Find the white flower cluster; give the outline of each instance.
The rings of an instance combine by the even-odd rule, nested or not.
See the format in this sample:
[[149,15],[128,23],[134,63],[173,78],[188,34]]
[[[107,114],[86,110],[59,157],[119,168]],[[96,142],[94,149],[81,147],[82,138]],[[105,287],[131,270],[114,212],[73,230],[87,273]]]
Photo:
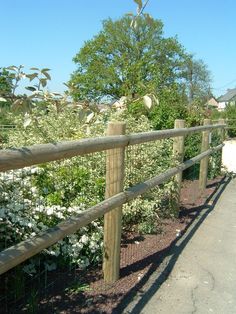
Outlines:
[[[66,219],[71,216],[74,216],[85,209],[85,205],[81,203],[79,206],[73,206],[49,205],[36,183],[36,179],[44,170],[39,167],[28,167],[20,170],[10,171],[0,174],[0,250],[17,243],[22,240],[28,239]],[[94,222],[85,228],[83,228],[76,233],[66,238],[43,252],[44,263],[47,270],[53,270],[57,265],[58,258],[65,261],[76,264],[81,268],[85,268],[92,262],[96,262],[101,258],[102,238],[102,228],[99,222]],[[33,259],[23,268],[26,273],[33,274],[36,270],[36,266]]]

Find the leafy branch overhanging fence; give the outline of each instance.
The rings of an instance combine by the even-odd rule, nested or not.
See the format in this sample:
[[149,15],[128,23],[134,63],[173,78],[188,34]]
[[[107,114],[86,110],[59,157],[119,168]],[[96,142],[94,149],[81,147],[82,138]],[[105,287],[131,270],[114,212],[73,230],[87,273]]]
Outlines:
[[[218,130],[223,142],[225,125],[224,120],[219,120],[218,124],[210,125],[210,120],[206,119],[203,126],[184,128],[184,120],[177,120],[175,124],[175,129],[148,132],[125,135],[125,124],[122,122],[111,122],[108,127],[108,136],[104,137],[85,139],[74,141],[37,145],[0,151],[0,171],[4,171],[16,169],[20,169],[24,167],[58,160],[75,156],[79,156],[102,151],[107,151],[106,172],[106,199],[98,204],[59,224],[36,236],[21,242],[0,252],[0,274],[2,274],[64,238],[65,237],[74,233],[80,228],[87,225],[94,220],[104,215],[104,252],[103,265],[104,279],[107,283],[111,283],[117,280],[119,276],[122,205],[134,199],[156,186],[163,183],[175,175],[179,194],[181,183],[183,170],[189,168],[201,160],[199,181],[201,191],[205,190],[207,178],[208,156],[214,152],[222,149],[224,143],[209,149],[210,132],[214,130]],[[168,138],[174,138],[173,153],[173,158],[178,162],[177,166],[168,169],[166,172],[159,174],[152,178],[127,189],[123,191],[124,169],[124,155],[125,149],[129,146]],[[184,150],[184,136],[202,131],[202,145],[200,154],[190,159],[183,162]]]

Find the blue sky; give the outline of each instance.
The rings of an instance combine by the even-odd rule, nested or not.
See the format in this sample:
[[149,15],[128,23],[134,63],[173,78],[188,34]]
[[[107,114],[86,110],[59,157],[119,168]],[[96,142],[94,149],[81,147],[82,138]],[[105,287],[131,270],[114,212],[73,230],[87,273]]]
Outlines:
[[[17,65],[23,64],[28,68],[33,66],[51,68],[52,80],[50,87],[52,91],[64,91],[63,82],[68,81],[71,73],[75,70],[75,66],[71,58],[78,52],[84,41],[93,37],[101,28],[101,21],[109,17],[118,18],[128,12],[135,12],[136,6],[132,0],[42,0],[35,1],[30,0],[0,0],[0,66]],[[194,0],[150,0],[146,12],[150,13],[153,17],[161,19],[164,23],[165,36],[173,36],[177,35],[179,40],[188,52],[194,53],[196,58],[201,58],[208,66],[212,74],[214,91],[217,96],[225,92],[225,90],[236,86],[236,42],[235,38],[236,24],[235,14],[236,10],[236,0]]]

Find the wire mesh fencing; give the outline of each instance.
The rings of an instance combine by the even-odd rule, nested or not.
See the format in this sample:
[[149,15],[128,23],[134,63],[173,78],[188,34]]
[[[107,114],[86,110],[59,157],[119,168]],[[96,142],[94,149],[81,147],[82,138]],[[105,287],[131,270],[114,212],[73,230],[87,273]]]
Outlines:
[[[105,152],[88,155],[84,157],[76,157],[58,162],[53,162],[38,166],[9,171],[1,174],[1,236],[1,251],[27,238],[32,237],[63,220],[105,199]],[[103,219],[98,220],[81,229],[77,234],[68,237],[27,261],[2,275],[1,307],[6,313],[11,312],[28,311],[34,307],[39,311],[56,309],[61,304],[58,300],[62,294],[69,295],[86,291],[87,299],[79,303],[82,309],[91,295],[94,299],[104,293],[111,296],[112,290],[119,291],[122,285],[122,279],[112,286],[104,283],[101,263],[102,255],[103,231]],[[126,269],[141,257],[135,247],[137,243],[136,239],[141,233],[157,234],[160,220],[158,213],[162,207],[168,209],[167,202],[168,196],[163,185],[147,193],[136,200],[126,205],[124,209],[121,254],[121,274],[126,273]],[[126,160],[125,189],[145,181],[169,168],[172,161],[172,140],[164,140],[130,147],[126,150]],[[110,184],[116,184],[116,179]],[[85,267],[90,269],[84,272]],[[115,170],[111,166],[111,171]]]
[[[69,218],[104,200],[105,190],[105,152],[88,155],[84,157],[76,157],[58,162],[53,162],[35,167],[29,167],[18,170],[13,170],[0,174],[0,188],[1,192],[0,207],[0,247],[1,251],[22,241],[33,237]],[[56,282],[67,273],[69,278],[76,277],[76,271],[84,269],[90,265],[98,264],[101,260],[103,235],[102,228],[102,220],[99,219],[82,228],[75,234],[69,236],[43,251],[39,254],[1,276],[0,308],[4,312],[8,313],[14,312],[18,313],[22,304],[30,304],[33,299],[38,299],[41,292],[56,286]]]
[[[36,312],[54,313],[62,311],[69,314],[72,310],[79,313],[93,313],[100,312],[109,313],[114,309],[121,313],[125,304],[124,297],[132,291],[142,290],[151,273],[155,271],[168,250],[169,246],[180,236],[187,224],[186,220],[175,220],[179,213],[175,208],[176,187],[174,179],[172,178],[124,205],[122,227],[120,269],[120,279],[112,284],[106,283],[103,278],[102,256],[103,252],[103,218],[99,218],[72,235],[45,249],[40,253],[1,276],[0,312],[5,313]],[[113,188],[120,180],[118,175],[113,177],[113,181],[109,181],[110,187],[106,186],[106,152],[90,154],[84,157],[75,157],[57,162],[52,162],[34,167],[29,167],[0,174],[1,199],[0,204],[0,249],[2,250],[23,240],[32,237],[66,219],[83,211],[104,200],[105,196],[105,188]],[[173,143],[172,139],[166,139],[126,147],[125,160],[125,172],[124,189],[140,184],[163,172],[176,165],[173,155]],[[184,172],[184,179],[181,198],[182,204],[194,206],[199,195],[198,186],[199,164],[196,164]],[[186,138],[186,159],[196,156],[200,151],[201,135],[196,134]],[[115,173],[117,164],[109,163],[110,170]],[[114,158],[120,157],[120,151],[113,149]],[[212,135],[212,145],[219,140]],[[188,190],[190,184],[192,188]]]

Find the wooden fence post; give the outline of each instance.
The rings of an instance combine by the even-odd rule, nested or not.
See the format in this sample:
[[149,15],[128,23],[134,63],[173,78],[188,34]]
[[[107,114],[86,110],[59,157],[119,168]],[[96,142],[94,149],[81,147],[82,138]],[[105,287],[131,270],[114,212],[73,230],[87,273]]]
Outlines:
[[[206,188],[207,183],[208,167],[208,162],[209,158],[208,156],[204,158],[203,158],[200,163],[199,183],[199,188],[201,194]],[[202,132],[202,136],[201,153],[209,149],[209,145],[210,131],[204,131]],[[203,125],[209,125],[211,124],[211,120],[209,119],[204,119],[204,121]]]
[[[221,139],[222,143],[225,139],[225,130],[226,129],[223,128],[219,129],[219,135]],[[218,124],[226,124],[226,120],[224,119],[219,119],[218,122]]]
[[230,122],[228,118],[224,119],[218,119],[220,120],[218,121],[223,120],[226,125],[226,129],[224,131],[224,140],[229,137],[228,132],[229,131],[228,127],[230,126]]
[[[104,248],[103,265],[104,281],[109,284],[114,282],[119,279],[120,263],[120,245],[121,239],[122,217],[122,206],[109,212],[104,215]],[[125,166],[124,164],[125,152],[125,148],[115,148],[107,151],[106,164],[106,188],[105,197],[108,198],[122,191],[123,191]],[[107,135],[125,135],[126,124],[122,122],[110,122],[108,125]]]
[[[184,158],[184,136],[179,136],[181,137],[175,137],[173,143],[173,153],[175,161],[179,162],[177,163],[182,163]],[[175,176],[175,181],[177,185],[177,191],[175,199],[175,205],[174,203],[176,214],[179,212],[180,200],[180,196],[182,181],[182,171]],[[185,120],[175,120],[175,128],[184,128],[185,126]]]

